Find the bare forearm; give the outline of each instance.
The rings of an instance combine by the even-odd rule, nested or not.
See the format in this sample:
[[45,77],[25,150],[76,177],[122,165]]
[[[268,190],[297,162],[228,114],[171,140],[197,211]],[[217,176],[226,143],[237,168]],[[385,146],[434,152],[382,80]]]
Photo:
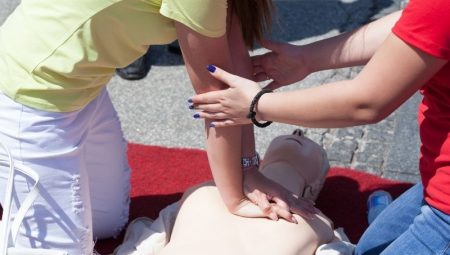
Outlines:
[[277,93],[270,93],[261,97],[258,103],[257,112],[262,119],[312,127],[342,127],[373,123],[381,120],[402,104],[420,88],[439,70],[446,64],[446,60],[436,58],[409,45],[391,33],[361,72],[354,79],[331,83],[317,87],[289,92]]
[[254,156],[256,152],[255,145],[254,130],[253,125],[246,125],[242,126],[242,156],[245,157],[252,157]]
[[[220,191],[226,205],[231,208],[239,203],[244,197],[242,189],[242,176],[240,163],[241,151],[241,145],[242,127],[231,127],[229,128],[221,129],[207,128],[207,140],[206,144],[207,148],[207,153],[214,180],[216,185]],[[205,125],[208,126],[208,121]]]
[[[240,203],[244,197],[242,181],[242,173],[240,165],[242,132],[240,127],[227,128],[223,129],[216,129],[208,127],[210,123],[206,120],[205,127],[207,136],[206,141],[207,153],[212,173],[215,183],[218,188],[225,203],[230,210],[234,210]],[[186,66],[194,88],[197,93],[201,93],[209,91],[223,89],[225,85],[211,77],[206,69],[207,64],[214,64],[223,66],[228,70],[232,71],[232,64],[227,37],[211,38],[202,36],[181,24],[177,23],[177,31],[179,35],[178,39],[182,48]]]
[[[258,104],[258,111],[262,119],[312,127],[342,127],[366,124],[376,122],[380,117],[380,111],[370,103],[373,99],[370,94],[365,91],[353,81],[348,80],[329,84],[319,87],[292,92],[268,94],[263,96]],[[392,28],[402,13],[398,11],[353,31],[307,45],[299,46],[298,50],[302,53],[303,61],[311,72],[330,69],[366,64],[374,55],[389,35]],[[353,95],[361,95],[357,98]]]
[[220,129],[209,128],[209,123],[207,120],[205,124],[207,135],[207,139],[206,144],[208,157],[214,180],[228,208],[232,209],[239,204],[244,197],[242,181],[243,183],[240,159],[242,154],[241,150],[242,136],[243,134],[242,127],[232,127]]
[[[248,50],[246,46],[242,36],[242,32],[240,28],[240,22],[236,15],[233,12],[232,17],[232,27],[230,31],[228,36],[230,45],[231,61],[232,59],[233,70],[236,75],[249,79],[253,78],[252,77],[252,66]],[[255,155],[255,142],[253,125],[243,125],[242,128],[242,157],[251,157]]]
[[306,62],[312,72],[329,69],[339,68],[366,64],[390,33],[390,31],[401,15],[401,11],[398,11],[368,24],[351,32],[347,32],[337,36],[299,47],[305,55]]
[[354,81],[349,80],[332,83],[317,87],[289,92],[283,92],[271,93],[263,95],[259,101],[257,109],[258,114],[258,118],[295,125],[310,127],[331,128],[352,126],[366,124],[376,121],[378,118],[374,112],[373,108],[363,96],[355,97],[358,92],[354,90]]
[[244,198],[242,180],[242,174],[240,162],[241,154],[241,149],[242,127],[234,127],[219,129],[209,128],[209,123],[207,120],[205,124],[207,135],[206,145],[208,158],[215,183],[221,194],[227,207],[231,209],[238,205],[240,201]]

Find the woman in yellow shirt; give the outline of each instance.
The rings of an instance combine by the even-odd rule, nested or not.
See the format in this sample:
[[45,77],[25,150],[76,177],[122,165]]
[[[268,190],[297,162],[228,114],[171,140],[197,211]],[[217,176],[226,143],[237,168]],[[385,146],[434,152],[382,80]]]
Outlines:
[[[23,0],[0,29],[0,141],[9,147],[16,162],[28,166],[40,175],[39,196],[23,221],[16,246],[23,247],[63,250],[76,255],[93,253],[93,238],[105,238],[118,234],[128,220],[129,186],[129,169],[126,158],[126,146],[118,118],[105,88],[116,68],[125,66],[146,52],[149,45],[169,43],[175,39],[179,39],[188,73],[197,93],[224,88],[223,84],[210,77],[205,67],[210,62],[246,77],[251,77],[251,67],[246,45],[251,46],[254,40],[258,40],[270,22],[271,1],[183,0]],[[258,173],[256,164],[249,164],[250,170],[242,174],[241,157],[253,159],[255,155],[252,127],[235,127],[224,129],[211,129],[206,121],[206,147],[215,182],[228,210],[237,215],[248,217],[268,216],[273,219],[280,217],[295,221],[288,207],[306,216],[314,211],[312,204],[306,201],[294,201],[290,193],[271,182]],[[28,191],[30,181],[24,177],[16,176],[14,197],[17,208]],[[4,197],[8,169],[0,169],[0,199]],[[243,193],[243,179],[251,192],[257,189],[265,192],[252,193],[252,204]],[[266,193],[276,198],[276,203],[269,204]],[[255,203],[263,210],[255,214]]]

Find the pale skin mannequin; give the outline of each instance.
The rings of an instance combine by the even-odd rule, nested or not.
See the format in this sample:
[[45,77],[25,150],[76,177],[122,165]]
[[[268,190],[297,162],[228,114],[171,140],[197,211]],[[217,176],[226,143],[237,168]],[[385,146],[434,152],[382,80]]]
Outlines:
[[[241,127],[233,127],[222,129],[209,128],[209,121],[206,121],[206,144],[209,162],[215,182],[229,211],[237,215],[247,217],[258,217],[265,216],[275,220],[281,217],[295,223],[292,212],[308,217],[315,211],[314,205],[307,200],[299,199],[292,199],[291,192],[272,182],[259,173],[256,168],[243,174],[240,164],[240,157],[249,157],[255,155],[253,128],[249,125]],[[226,88],[225,84],[211,77],[208,73],[206,67],[210,62],[221,66],[226,70],[232,71],[244,77],[250,78],[252,74],[252,68],[249,54],[242,37],[239,21],[236,15],[229,11],[227,34],[217,38],[203,36],[183,24],[176,22],[176,29],[188,73],[196,92],[199,93]],[[270,203],[266,195],[270,195],[276,203]],[[248,188],[248,194],[244,194],[243,186]],[[261,210],[254,210],[256,203]]]
[[[333,226],[331,221],[319,212],[311,219],[307,219],[294,215],[299,224],[293,224],[284,220],[272,221],[262,218],[244,218],[230,214],[220,198],[219,192],[211,181],[190,189],[184,195],[168,245],[162,251],[159,255],[188,254],[269,254],[291,255],[308,254],[313,254],[317,247],[321,244],[330,242],[333,238]],[[262,174],[289,190],[297,196],[301,196],[306,185],[319,178],[323,178],[324,168],[328,168],[328,163],[321,147],[317,144],[305,137],[299,131],[291,135],[280,136],[274,139],[270,145],[264,158],[264,162],[260,169]]]
[[[257,105],[257,118],[303,126],[328,128],[350,126],[375,123],[386,117],[416,92],[427,81],[445,65],[448,61],[434,57],[407,44],[390,32],[395,23],[399,18],[402,12],[397,12],[369,24],[355,31],[304,46],[297,46],[286,44],[266,42],[265,46],[273,52],[254,58],[254,72],[257,80],[263,80],[269,77],[274,78],[269,88],[276,88],[302,79],[312,72],[327,69],[366,64],[356,78],[327,84],[317,87],[289,92],[272,93],[263,95]],[[212,75],[228,84],[231,88],[223,91],[194,96],[192,99],[197,109],[209,111],[200,113],[202,117],[213,119],[216,127],[230,126],[250,122],[246,117],[251,100],[260,89],[256,83],[218,70]]]

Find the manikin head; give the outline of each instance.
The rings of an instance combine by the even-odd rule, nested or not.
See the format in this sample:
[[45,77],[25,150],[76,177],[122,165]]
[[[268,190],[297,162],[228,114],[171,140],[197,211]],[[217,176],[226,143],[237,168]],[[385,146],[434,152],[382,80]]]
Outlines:
[[[320,145],[306,137],[300,129],[296,129],[291,135],[285,135],[279,136],[272,140],[266,152],[261,168],[261,172],[268,177],[276,179],[283,178],[289,178],[292,180],[283,180],[283,183],[293,183],[287,186],[294,194],[315,200],[322,186],[324,179],[329,167],[328,161],[324,150]],[[298,181],[303,183],[301,190],[293,190],[288,187],[298,187]],[[289,174],[278,174],[281,172],[292,172]],[[291,176],[297,176],[294,178]]]

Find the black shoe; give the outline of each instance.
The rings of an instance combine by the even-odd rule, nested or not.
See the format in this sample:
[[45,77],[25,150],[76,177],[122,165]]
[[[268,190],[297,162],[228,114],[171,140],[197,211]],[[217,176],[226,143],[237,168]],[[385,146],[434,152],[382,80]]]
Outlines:
[[146,54],[139,58],[129,65],[127,67],[121,68],[116,69],[116,73],[122,78],[128,80],[137,80],[145,78],[149,71],[151,67],[147,52]]
[[174,41],[176,42],[173,42],[167,46],[168,51],[175,54],[180,55],[182,55],[182,52],[179,45],[178,41]]

